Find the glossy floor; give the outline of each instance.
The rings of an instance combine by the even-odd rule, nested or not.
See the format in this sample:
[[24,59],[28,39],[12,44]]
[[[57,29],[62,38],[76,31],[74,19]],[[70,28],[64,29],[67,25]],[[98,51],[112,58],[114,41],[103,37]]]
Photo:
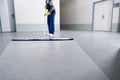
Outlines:
[[[77,43],[81,48],[98,67],[102,72],[104,72],[103,74],[110,79],[108,80],[120,80],[120,33],[108,32],[100,32],[84,31],[59,31],[61,32],[56,32],[55,37],[70,37],[74,38]],[[1,55],[3,51],[4,53],[5,48],[7,47],[10,42],[12,38],[39,38],[43,37],[41,32],[18,32],[16,33],[0,33],[0,53]],[[101,78],[102,80],[102,77]]]

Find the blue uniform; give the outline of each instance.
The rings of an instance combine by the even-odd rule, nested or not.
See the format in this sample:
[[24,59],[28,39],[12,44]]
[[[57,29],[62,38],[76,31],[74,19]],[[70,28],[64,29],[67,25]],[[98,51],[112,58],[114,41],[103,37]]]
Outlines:
[[[49,32],[50,34],[54,34],[55,30],[55,24],[54,26],[55,22],[55,17],[56,11],[54,9],[49,16],[48,14],[47,21]],[[48,4],[46,1],[46,5],[49,12],[51,8],[51,6],[50,1],[52,0],[49,0]]]

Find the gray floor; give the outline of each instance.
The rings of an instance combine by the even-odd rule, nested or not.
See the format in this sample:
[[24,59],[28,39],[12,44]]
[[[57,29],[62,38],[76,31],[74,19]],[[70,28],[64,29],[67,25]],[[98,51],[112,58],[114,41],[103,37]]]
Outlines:
[[26,41],[12,41],[14,42],[10,42],[10,43],[1,55],[0,58],[0,80],[109,80],[107,76],[103,73],[91,59],[80,47],[75,41],[30,41],[24,42]]
[[[120,33],[116,33],[112,32],[113,33],[107,32],[99,32],[83,31],[61,31],[56,33],[56,37],[71,37],[75,38],[75,40],[79,45],[87,54],[99,68],[102,72],[103,71],[110,80],[120,80]],[[15,38],[18,37],[37,38],[42,37],[41,34],[42,33],[36,32],[25,32],[23,33],[0,33],[0,51],[1,55],[2,53],[9,43],[11,39],[15,37]]]

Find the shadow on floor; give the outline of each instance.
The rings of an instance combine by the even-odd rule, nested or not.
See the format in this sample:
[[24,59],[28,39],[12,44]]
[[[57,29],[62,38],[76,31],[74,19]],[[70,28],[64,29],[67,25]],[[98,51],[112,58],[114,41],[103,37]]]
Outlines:
[[120,50],[119,48],[117,52],[116,50],[116,55],[112,64],[111,65],[111,70],[109,74],[111,75],[111,80],[119,80],[120,78]]

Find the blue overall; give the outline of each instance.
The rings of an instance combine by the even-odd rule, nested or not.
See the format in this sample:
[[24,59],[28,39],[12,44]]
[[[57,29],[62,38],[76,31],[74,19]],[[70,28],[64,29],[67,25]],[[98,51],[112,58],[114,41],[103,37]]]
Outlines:
[[[54,26],[55,22],[55,17],[56,11],[54,9],[48,17],[47,16],[47,21],[49,32],[50,34],[54,34],[55,30],[55,24]],[[48,12],[51,8],[49,3],[48,3],[46,4],[47,6]]]
[[55,16],[56,12],[55,11],[53,12],[47,17],[47,21],[49,32],[50,34],[54,34],[55,30],[55,28],[54,21],[55,23],[54,19],[55,21]]

